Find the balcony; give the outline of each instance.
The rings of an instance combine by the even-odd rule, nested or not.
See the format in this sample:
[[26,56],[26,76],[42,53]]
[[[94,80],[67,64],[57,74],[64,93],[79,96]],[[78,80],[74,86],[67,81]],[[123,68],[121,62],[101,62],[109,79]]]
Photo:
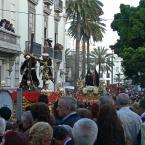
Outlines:
[[12,32],[6,30],[2,28],[0,28],[0,52],[15,54],[18,54],[16,53],[20,52],[20,46],[19,42],[20,40],[20,36],[19,36]]
[[26,52],[32,53],[34,56],[40,57],[41,55],[41,44],[35,42],[34,41],[32,45],[33,45],[31,49],[31,42],[30,41],[26,41],[25,44]]
[[54,0],[43,0],[44,3],[48,5],[52,5],[54,2]]
[[62,13],[63,11],[63,4],[62,0],[55,0],[54,5],[54,11],[57,13]]
[[55,50],[52,48],[48,46],[45,46],[44,48],[46,53],[47,51],[48,53],[50,58],[54,59],[55,61],[60,62],[62,61],[62,50]]
[[52,10],[51,11],[50,6],[46,5],[44,5],[44,10],[43,8],[45,14],[46,13],[48,15],[50,15]]
[[59,13],[55,13],[54,18],[55,21],[59,22],[61,19],[61,15],[60,17]]

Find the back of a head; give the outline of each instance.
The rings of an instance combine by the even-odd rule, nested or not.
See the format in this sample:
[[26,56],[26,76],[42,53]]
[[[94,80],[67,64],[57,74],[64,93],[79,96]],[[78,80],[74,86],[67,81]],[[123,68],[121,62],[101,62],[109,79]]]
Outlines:
[[25,121],[31,125],[32,125],[33,121],[33,119],[31,111],[25,111],[22,115],[21,120],[22,118],[22,122]]
[[48,104],[48,96],[46,95],[40,95],[38,98],[38,102],[42,102]]
[[145,109],[145,98],[141,99],[139,103],[139,107]]
[[117,105],[121,106],[125,106],[129,104],[129,96],[128,95],[124,93],[120,93],[116,98],[116,101]]
[[75,98],[69,96],[65,96],[61,98],[61,102],[62,101],[64,106],[72,111],[75,111],[77,108],[77,102]]
[[61,141],[66,139],[69,135],[68,131],[62,126],[55,126],[53,129],[53,138],[57,140],[61,140]]
[[79,108],[78,107],[77,112],[81,119],[82,118],[90,118],[91,119],[92,118],[92,114],[91,111],[85,108]]
[[30,110],[32,114],[34,122],[35,121],[40,121],[49,122],[50,116],[49,110],[48,106],[44,103],[40,102],[38,102],[36,103],[31,106],[31,110]]
[[6,126],[6,124],[5,120],[1,117],[0,118],[0,133],[1,137],[5,132]]
[[68,132],[68,136],[71,137],[72,137],[72,127],[68,125],[64,124],[62,125],[58,125],[64,127],[67,131]]
[[93,145],[97,137],[98,132],[98,128],[96,123],[92,120],[87,118],[83,118],[83,119],[78,120],[74,125],[72,132],[74,141],[75,143],[75,145]]
[[53,130],[49,123],[45,122],[38,122],[34,124],[31,128],[29,132],[30,142],[31,145],[42,145],[44,142],[44,140],[52,139],[53,135]]
[[11,116],[11,111],[8,107],[4,106],[5,107],[1,107],[0,110],[0,116],[4,118],[5,120],[9,120]]
[[100,105],[111,104],[109,105],[114,105],[114,101],[112,97],[113,96],[107,95],[103,95],[105,96],[101,96],[100,101]]
[[4,136],[4,141],[5,139],[4,144],[5,145],[21,145],[19,144],[24,145],[28,145],[28,140],[25,139],[22,135],[15,131],[9,130],[9,132],[8,130]]

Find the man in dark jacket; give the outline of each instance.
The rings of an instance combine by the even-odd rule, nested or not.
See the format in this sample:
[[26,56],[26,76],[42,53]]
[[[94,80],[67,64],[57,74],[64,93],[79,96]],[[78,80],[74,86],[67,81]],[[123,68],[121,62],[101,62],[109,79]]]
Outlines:
[[75,98],[66,96],[67,97],[63,97],[59,100],[58,105],[58,109],[57,107],[59,115],[59,116],[63,118],[62,119],[61,124],[71,125],[69,126],[73,127],[74,123],[80,119],[79,115],[76,113],[77,105],[77,100],[76,102]]

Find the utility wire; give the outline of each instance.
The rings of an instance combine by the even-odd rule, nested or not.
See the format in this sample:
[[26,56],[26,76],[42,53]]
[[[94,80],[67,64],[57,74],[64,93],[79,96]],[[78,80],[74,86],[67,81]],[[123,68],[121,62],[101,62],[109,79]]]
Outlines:
[[[104,18],[100,18],[104,21],[109,21],[113,20],[118,21],[129,21],[136,20],[140,20],[144,21],[145,19],[145,18],[134,19],[130,19],[124,18],[118,19]],[[0,11],[9,12],[11,12],[19,14],[27,14],[27,15],[30,13],[22,11],[17,11],[2,9],[0,9]],[[32,13],[37,16],[37,15],[40,16],[46,16],[44,14],[40,13]],[[51,14],[48,16],[54,17],[56,16]],[[63,15],[59,15],[59,17],[65,17]]]

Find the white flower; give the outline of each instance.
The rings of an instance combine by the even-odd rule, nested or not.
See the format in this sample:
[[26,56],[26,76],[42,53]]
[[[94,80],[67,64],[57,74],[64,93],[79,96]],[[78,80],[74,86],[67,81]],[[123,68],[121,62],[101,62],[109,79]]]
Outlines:
[[87,94],[87,89],[85,88],[83,88],[83,94]]
[[98,94],[98,88],[96,87],[94,87],[93,92],[94,94]]

